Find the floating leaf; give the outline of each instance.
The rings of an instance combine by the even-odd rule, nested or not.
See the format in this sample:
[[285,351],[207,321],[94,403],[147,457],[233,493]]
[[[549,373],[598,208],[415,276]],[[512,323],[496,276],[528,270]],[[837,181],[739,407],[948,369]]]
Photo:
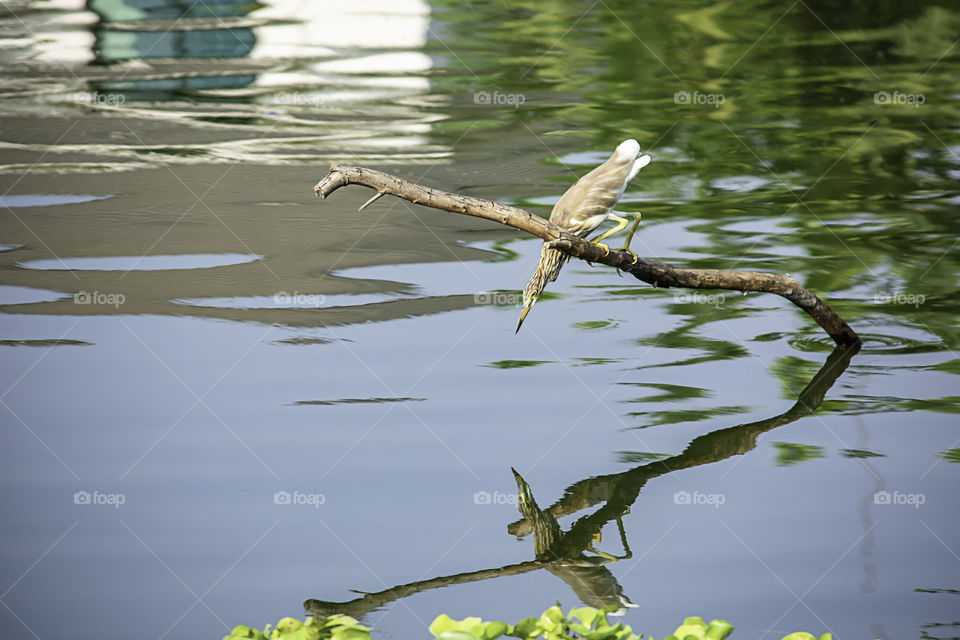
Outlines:
[[603,621],[606,622],[605,618],[600,611],[591,607],[583,607],[581,608],[572,608],[568,617],[570,619],[576,617],[589,629],[594,629],[594,623],[599,618],[603,617]]
[[461,621],[452,620],[447,614],[441,614],[430,625],[429,630],[433,635],[438,636],[452,630],[468,630],[476,626],[483,621],[478,617],[468,617]]
[[[336,627],[331,636],[331,640],[370,640],[370,635],[368,631],[358,627],[345,627]],[[300,640],[300,638],[292,638],[289,640]],[[315,638],[318,636],[312,636]]]
[[437,640],[481,640],[480,637],[466,630],[460,629],[453,629],[443,633],[437,637]]
[[712,620],[709,625],[704,635],[704,640],[723,640],[729,636],[733,632],[734,628],[731,624],[723,620]]
[[538,619],[534,617],[529,617],[515,624],[512,630],[507,632],[510,635],[525,638],[533,638],[539,635],[541,630]]
[[684,624],[677,628],[674,634],[679,640],[686,640],[687,636],[692,636],[698,640],[702,638],[708,626],[700,617],[689,617],[684,620]]

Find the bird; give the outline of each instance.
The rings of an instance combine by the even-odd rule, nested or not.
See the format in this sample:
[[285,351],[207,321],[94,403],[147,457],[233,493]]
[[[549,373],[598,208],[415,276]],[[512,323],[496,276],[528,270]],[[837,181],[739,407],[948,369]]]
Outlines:
[[[616,226],[591,241],[609,252],[609,247],[601,243],[602,240],[624,229],[628,223],[626,219],[613,213],[613,209],[622,195],[627,185],[652,159],[650,155],[640,153],[640,144],[632,138],[619,144],[609,159],[582,177],[566,191],[553,208],[549,220],[569,232],[585,239],[607,220],[617,222]],[[562,267],[570,258],[569,254],[553,249],[547,249],[545,241],[535,272],[524,288],[522,294],[523,307],[515,333],[518,333],[527,315],[549,281],[555,281]],[[623,250],[629,251],[629,244],[640,220],[640,214],[636,212],[634,224],[629,233]]]

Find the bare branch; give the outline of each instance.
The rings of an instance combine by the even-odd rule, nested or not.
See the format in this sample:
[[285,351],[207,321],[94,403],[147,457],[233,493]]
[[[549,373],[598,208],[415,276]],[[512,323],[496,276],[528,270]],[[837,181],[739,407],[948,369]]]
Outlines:
[[441,191],[406,181],[398,177],[375,170],[359,167],[343,167],[333,164],[328,175],[314,187],[315,194],[324,199],[338,188],[351,184],[369,187],[378,192],[361,209],[386,193],[422,205],[445,211],[488,219],[529,233],[549,242],[548,246],[589,262],[601,263],[620,269],[655,287],[679,287],[695,289],[715,289],[774,293],[787,299],[809,314],[830,336],[837,344],[844,346],[860,345],[861,341],[856,332],[825,303],[791,276],[768,273],[709,269],[689,269],[676,267],[640,257],[636,259],[626,251],[611,251],[607,253],[600,247],[565,231],[549,221],[522,209],[479,198]]

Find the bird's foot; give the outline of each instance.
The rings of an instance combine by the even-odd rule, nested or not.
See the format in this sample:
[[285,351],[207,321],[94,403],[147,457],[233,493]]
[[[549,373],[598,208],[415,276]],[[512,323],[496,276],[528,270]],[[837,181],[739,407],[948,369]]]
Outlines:
[[[637,263],[638,259],[638,255],[630,249],[628,245],[626,245],[617,250],[621,251],[625,251],[629,253],[633,256],[633,261],[631,262],[631,266]],[[619,268],[616,268],[618,275],[623,276]]]
[[596,241],[592,241],[592,243],[599,247],[603,249],[605,253],[605,256],[609,254],[610,250],[608,246],[605,244]]

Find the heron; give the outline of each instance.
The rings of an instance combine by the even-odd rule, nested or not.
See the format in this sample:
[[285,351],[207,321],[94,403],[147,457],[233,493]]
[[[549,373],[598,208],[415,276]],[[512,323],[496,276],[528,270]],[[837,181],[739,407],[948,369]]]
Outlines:
[[[632,138],[619,144],[609,159],[582,177],[566,191],[553,208],[549,220],[565,230],[582,238],[589,236],[602,224],[608,220],[616,222],[616,226],[590,241],[609,252],[609,248],[601,241],[627,227],[628,220],[614,213],[613,209],[622,195],[627,185],[643,167],[652,161],[651,155],[641,154],[639,143]],[[522,295],[523,306],[515,334],[519,331],[528,313],[548,283],[556,280],[563,266],[570,258],[569,254],[553,249],[547,249],[545,241],[535,272],[524,288]],[[620,250],[630,251],[629,245],[640,221],[640,216],[638,212],[627,236],[625,244]]]

